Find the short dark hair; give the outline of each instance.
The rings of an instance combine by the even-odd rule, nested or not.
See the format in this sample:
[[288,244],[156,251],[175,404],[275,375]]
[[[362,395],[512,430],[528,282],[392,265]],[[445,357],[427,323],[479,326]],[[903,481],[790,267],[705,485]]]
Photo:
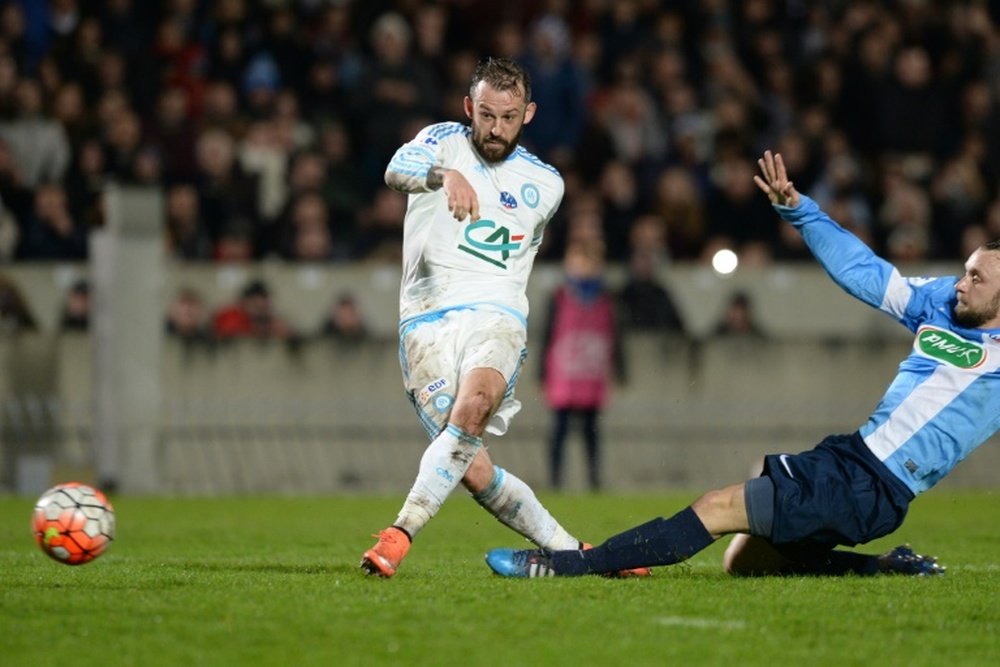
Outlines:
[[527,105],[531,100],[531,83],[529,74],[518,64],[509,58],[501,57],[485,57],[478,62],[472,78],[470,88],[470,97],[474,96],[475,89],[479,83],[484,81],[497,90],[520,92],[519,83],[524,89],[524,100]]
[[991,251],[1000,251],[1000,239],[996,239],[991,241],[984,244],[983,249]]

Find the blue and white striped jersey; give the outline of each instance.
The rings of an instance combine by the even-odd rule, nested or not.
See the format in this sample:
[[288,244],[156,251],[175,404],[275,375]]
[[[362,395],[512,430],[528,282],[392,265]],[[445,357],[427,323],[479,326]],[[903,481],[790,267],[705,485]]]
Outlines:
[[[563,179],[556,170],[519,146],[503,163],[489,163],[480,156],[471,142],[471,127],[449,121],[428,126],[396,151],[387,168],[410,195],[404,223],[403,268],[400,303],[401,321],[441,309],[471,305],[494,306],[511,313],[525,323],[528,313],[526,283],[546,226],[561,203],[564,191]],[[427,173],[434,164],[460,171],[476,191],[481,217],[477,222],[457,222],[449,210],[445,192],[426,188]]]
[[912,349],[873,414],[858,431],[871,451],[916,494],[928,490],[1000,428],[1000,329],[967,329],[954,322],[955,286],[959,277],[904,278],[893,265],[875,255],[862,241],[841,227],[807,197],[803,196],[797,209],[774,205],[780,216],[800,230],[807,245],[835,282],[851,295],[887,313],[916,334]]

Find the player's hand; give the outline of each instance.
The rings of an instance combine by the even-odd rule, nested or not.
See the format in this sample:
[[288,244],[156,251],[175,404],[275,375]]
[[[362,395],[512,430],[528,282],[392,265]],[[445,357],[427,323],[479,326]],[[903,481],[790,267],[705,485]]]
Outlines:
[[754,180],[758,186],[768,197],[771,203],[794,208],[798,206],[800,200],[799,195],[792,182],[788,180],[786,169],[780,154],[773,154],[768,150],[757,162],[763,176],[755,175]]
[[452,169],[445,172],[442,187],[447,198],[449,210],[457,221],[463,221],[468,217],[470,223],[479,220],[479,211],[478,196],[466,178],[459,172]]

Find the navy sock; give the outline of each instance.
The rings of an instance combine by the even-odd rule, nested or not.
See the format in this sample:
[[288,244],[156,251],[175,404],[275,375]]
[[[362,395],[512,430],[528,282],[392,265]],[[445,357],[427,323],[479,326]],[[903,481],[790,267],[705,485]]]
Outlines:
[[555,552],[553,558],[554,569],[561,574],[580,574],[611,573],[638,567],[668,565],[685,560],[713,543],[714,539],[692,509],[688,507],[669,519],[658,518],[614,536],[592,550]]

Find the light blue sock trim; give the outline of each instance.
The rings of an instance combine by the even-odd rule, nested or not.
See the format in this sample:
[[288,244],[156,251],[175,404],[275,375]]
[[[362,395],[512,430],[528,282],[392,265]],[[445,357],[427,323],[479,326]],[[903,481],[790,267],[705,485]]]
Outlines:
[[472,436],[459,427],[449,422],[446,426],[446,430],[452,435],[458,438],[462,442],[464,442],[478,448],[482,445],[482,437]]
[[493,499],[499,491],[503,484],[505,477],[505,471],[497,465],[494,465],[494,476],[489,485],[480,492],[473,496],[475,500],[481,504],[485,503]]

